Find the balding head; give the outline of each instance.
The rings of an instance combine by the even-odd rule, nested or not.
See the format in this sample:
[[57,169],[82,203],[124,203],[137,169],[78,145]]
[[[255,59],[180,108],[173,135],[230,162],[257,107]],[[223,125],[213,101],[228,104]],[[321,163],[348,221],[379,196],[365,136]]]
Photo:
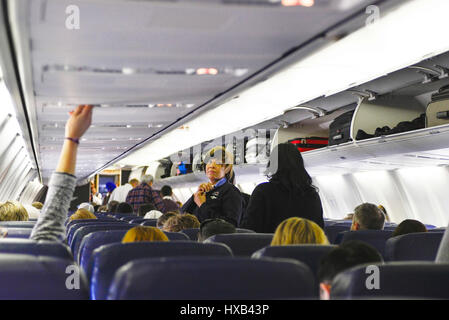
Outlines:
[[351,230],[355,231],[356,230],[383,230],[385,221],[385,216],[383,212],[375,205],[370,203],[365,203],[358,206],[354,209],[354,215]]
[[149,174],[147,175],[145,175],[141,177],[141,183],[145,183],[151,185],[153,182],[153,176]]

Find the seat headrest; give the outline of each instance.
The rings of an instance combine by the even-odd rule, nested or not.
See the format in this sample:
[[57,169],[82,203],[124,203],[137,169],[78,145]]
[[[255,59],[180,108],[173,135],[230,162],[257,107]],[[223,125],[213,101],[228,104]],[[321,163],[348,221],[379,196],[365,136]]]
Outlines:
[[302,298],[312,299],[317,297],[317,291],[315,282],[309,268],[303,264],[292,260],[267,260],[269,259],[259,260],[247,258],[223,258],[215,257],[204,259],[186,257],[182,258],[166,258],[137,260],[129,263],[119,269],[114,279],[109,292],[108,299],[174,299],[205,300],[276,299]]

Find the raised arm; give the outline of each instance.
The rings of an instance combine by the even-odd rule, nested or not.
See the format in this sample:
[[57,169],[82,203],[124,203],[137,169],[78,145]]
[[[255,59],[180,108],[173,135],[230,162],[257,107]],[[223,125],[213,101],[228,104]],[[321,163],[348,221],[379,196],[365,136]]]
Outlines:
[[80,105],[74,111],[70,112],[70,117],[66,124],[65,131],[65,138],[58,165],[49,182],[49,188],[44,206],[38,220],[31,233],[30,239],[38,240],[64,241],[66,236],[64,223],[67,217],[67,214],[76,184],[75,172],[76,158],[79,140],[89,127],[91,123],[92,115],[92,106],[86,105]]

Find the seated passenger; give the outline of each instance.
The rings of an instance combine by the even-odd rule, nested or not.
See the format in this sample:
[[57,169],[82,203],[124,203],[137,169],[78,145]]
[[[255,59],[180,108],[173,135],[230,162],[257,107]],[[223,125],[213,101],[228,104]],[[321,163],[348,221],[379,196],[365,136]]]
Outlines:
[[376,205],[369,203],[365,203],[358,206],[354,209],[354,214],[353,221],[351,227],[351,231],[364,230],[383,230],[385,221],[385,216],[383,212]]
[[378,205],[378,208],[381,209],[385,216],[386,221],[389,222],[390,222],[390,218],[387,212],[387,211],[384,206],[380,205]]
[[176,214],[168,219],[163,225],[162,229],[163,231],[172,232],[180,232],[181,230],[195,228],[199,228],[200,224],[197,218],[194,216],[190,214]]
[[267,168],[266,173],[270,182],[260,183],[254,190],[251,196],[246,212],[241,221],[240,228],[245,228],[261,233],[273,233],[281,222],[291,217],[299,217],[309,219],[324,228],[323,210],[320,197],[317,190],[312,184],[312,179],[307,172],[301,154],[295,146],[289,143],[282,143],[273,148]]
[[164,232],[157,228],[149,226],[137,226],[127,231],[125,235],[122,240],[122,243],[136,242],[145,241],[169,241],[168,237],[166,236]]
[[273,237],[271,244],[271,246],[289,245],[298,244],[330,244],[323,230],[320,226],[313,222],[307,219],[295,217],[293,217],[283,221],[277,228]]
[[344,243],[333,249],[321,260],[318,272],[318,277],[320,284],[320,298],[323,300],[329,300],[330,296],[332,281],[337,274],[351,268],[361,264],[376,263],[382,263],[383,261],[382,257],[376,249],[370,245],[360,241],[353,240]]
[[90,203],[84,202],[85,203],[81,203],[78,207],[78,209],[85,209],[92,213],[95,213],[94,207]]
[[74,220],[83,219],[97,219],[97,217],[92,213],[86,209],[80,208],[82,209],[78,209],[73,215],[72,214],[69,218],[70,221]]
[[173,216],[176,216],[177,214],[177,212],[168,212],[159,217],[157,221],[157,225],[155,225],[159,228],[163,228],[163,226],[168,219]]
[[28,221],[29,219],[29,215],[27,211],[23,205],[18,202],[14,201],[7,201],[7,202],[0,204],[0,221]]
[[221,218],[237,226],[242,212],[242,198],[238,189],[233,185],[235,177],[233,170],[233,156],[222,147],[216,147],[207,152],[204,160],[203,167],[205,167],[205,173],[210,182],[204,183],[199,186],[197,191],[184,205],[181,210],[182,213],[193,213],[201,222],[207,219],[216,218]]
[[420,222],[416,220],[411,219],[407,219],[403,221],[396,227],[396,228],[392,234],[392,238],[393,237],[410,233],[421,232],[427,232],[427,229],[425,225]]
[[200,227],[200,223],[197,217],[191,214],[187,213],[185,214],[180,214],[180,218],[182,222],[184,227],[183,229],[187,229],[198,228]]
[[173,200],[173,192],[171,187],[167,185],[165,185],[161,188],[160,192],[167,211],[178,211],[180,210],[180,206]]
[[119,203],[116,208],[116,213],[131,214],[133,214],[133,207],[129,204],[125,202],[121,202],[123,203]]
[[43,205],[41,202],[33,202],[31,205],[37,209],[40,210],[42,209]]
[[215,235],[220,234],[228,234],[235,233],[236,229],[234,225],[222,219],[215,218],[213,219],[209,219],[202,222],[199,228],[198,238],[198,242],[204,242],[208,238]]
[[152,210],[150,211],[145,214],[144,219],[159,219],[163,214],[163,213],[157,210]]
[[148,203],[140,206],[138,210],[138,215],[139,217],[143,217],[149,212],[156,209],[154,205],[150,203]]
[[350,213],[346,215],[343,219],[344,220],[351,220],[352,222],[354,215],[354,213]]
[[75,171],[77,150],[80,139],[90,126],[92,117],[92,106],[84,105],[80,105],[73,111],[69,113],[70,117],[66,124],[65,131],[65,138],[61,153],[56,170],[51,177],[48,186],[49,186],[46,199],[46,205],[40,215],[39,219],[32,230],[30,239],[37,240],[64,241],[66,237],[66,230],[64,222],[66,221],[67,214],[76,184],[76,178],[74,175]]
[[120,203],[117,201],[111,201],[107,204],[106,208],[107,206],[106,212],[115,213],[117,209],[117,207]]

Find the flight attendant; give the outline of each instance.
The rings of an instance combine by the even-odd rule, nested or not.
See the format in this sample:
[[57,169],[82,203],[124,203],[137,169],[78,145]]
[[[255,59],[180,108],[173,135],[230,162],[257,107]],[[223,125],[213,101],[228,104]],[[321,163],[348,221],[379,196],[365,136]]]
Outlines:
[[185,204],[181,209],[181,212],[194,214],[201,222],[207,219],[216,218],[220,218],[236,226],[237,226],[242,210],[242,198],[239,190],[234,185],[233,156],[222,147],[215,147],[207,153],[203,162],[203,167],[205,164],[205,173],[210,182],[201,184],[195,193]]

